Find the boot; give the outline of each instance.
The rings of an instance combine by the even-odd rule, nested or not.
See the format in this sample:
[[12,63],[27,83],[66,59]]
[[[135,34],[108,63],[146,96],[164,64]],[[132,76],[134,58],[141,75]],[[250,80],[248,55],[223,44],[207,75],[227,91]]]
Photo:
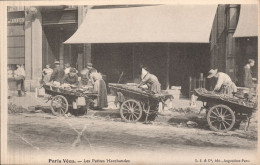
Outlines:
[[22,97],[22,95],[21,90],[18,90],[18,97]]

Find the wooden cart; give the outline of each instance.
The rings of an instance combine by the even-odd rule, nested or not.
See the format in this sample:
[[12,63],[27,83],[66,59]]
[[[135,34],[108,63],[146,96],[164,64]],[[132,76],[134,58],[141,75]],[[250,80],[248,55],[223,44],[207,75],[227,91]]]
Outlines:
[[211,130],[223,132],[227,132],[233,128],[235,124],[239,124],[242,120],[247,120],[247,124],[245,128],[245,130],[247,130],[249,126],[250,121],[252,114],[256,111],[257,107],[257,98],[250,99],[243,97],[228,97],[222,94],[218,94],[207,90],[202,88],[199,88],[194,90],[194,95],[195,95],[199,98],[197,99],[203,101],[203,106],[201,110],[204,109],[206,110],[206,116],[208,124]]
[[73,106],[72,104],[80,97],[84,97],[86,102],[86,105],[82,106],[77,106],[78,109],[83,108],[85,111],[85,115],[86,113],[88,108],[95,98],[97,98],[98,94],[93,92],[76,89],[67,89],[59,87],[57,87],[49,85],[43,85],[44,90],[45,88],[45,93],[50,95],[48,101],[51,100],[51,109],[54,115],[65,115],[68,111],[70,109],[68,108]]
[[120,114],[122,119],[127,122],[134,122],[138,121],[143,117],[145,118],[145,122],[149,121],[154,120],[157,115],[160,101],[163,109],[166,100],[168,99],[172,99],[172,95],[162,94],[154,94],[148,91],[145,91],[141,89],[136,86],[132,85],[121,84],[117,84],[109,83],[109,87],[111,91],[113,91],[118,97],[118,94],[122,96],[123,96],[125,101],[121,104],[120,109]]

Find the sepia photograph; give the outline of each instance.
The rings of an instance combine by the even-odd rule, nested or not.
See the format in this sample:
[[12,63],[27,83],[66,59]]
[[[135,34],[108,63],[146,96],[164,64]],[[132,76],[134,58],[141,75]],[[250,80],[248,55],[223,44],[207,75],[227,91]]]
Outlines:
[[184,3],[130,3],[87,3],[68,1],[68,4],[61,1],[57,4],[39,3],[1,3],[3,16],[1,22],[1,164],[80,164],[84,165],[115,164],[185,164],[202,165],[215,164],[220,165],[229,164],[250,165],[259,164],[258,151],[258,11],[259,2],[249,4],[207,3],[200,4]]

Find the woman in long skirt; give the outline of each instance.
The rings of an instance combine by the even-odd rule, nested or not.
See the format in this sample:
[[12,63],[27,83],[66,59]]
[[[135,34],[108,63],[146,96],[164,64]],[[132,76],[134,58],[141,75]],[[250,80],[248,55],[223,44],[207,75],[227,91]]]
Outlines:
[[97,92],[98,94],[97,103],[97,107],[103,109],[101,108],[106,107],[108,106],[107,97],[107,91],[105,82],[102,77],[102,75],[95,70],[91,72],[90,77],[92,78],[94,85],[93,83],[94,87],[94,92]]

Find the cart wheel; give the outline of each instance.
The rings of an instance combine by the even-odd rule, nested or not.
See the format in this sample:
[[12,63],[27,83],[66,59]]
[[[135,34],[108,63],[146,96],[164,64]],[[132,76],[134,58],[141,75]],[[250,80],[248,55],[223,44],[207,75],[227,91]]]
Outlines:
[[127,122],[135,122],[139,120],[141,118],[142,114],[142,109],[140,103],[135,100],[131,99],[130,100],[126,100],[126,101],[122,103],[120,110],[120,114],[122,119]]
[[65,115],[65,114],[68,110],[68,102],[66,98],[64,96],[60,95],[56,95],[56,96],[52,98],[51,105],[51,109],[53,114],[56,115],[60,115],[58,116],[64,115]]
[[215,106],[211,107],[207,114],[207,121],[209,125],[211,130],[222,132],[226,132],[232,129],[235,123],[235,115],[234,113],[228,106],[224,105],[217,105]]

